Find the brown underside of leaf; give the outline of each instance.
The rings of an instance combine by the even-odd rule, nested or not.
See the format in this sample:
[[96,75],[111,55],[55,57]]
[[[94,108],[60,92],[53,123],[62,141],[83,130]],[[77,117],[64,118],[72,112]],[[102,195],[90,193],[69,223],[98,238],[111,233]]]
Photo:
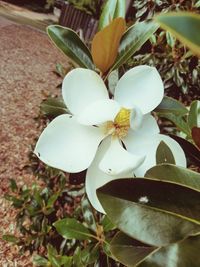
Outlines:
[[94,62],[97,68],[103,73],[105,73],[113,64],[116,58],[118,53],[118,49],[121,38],[126,28],[125,20],[122,18],[116,18],[106,27],[95,35],[93,40],[92,43],[91,51],[93,59]]
[[200,150],[200,128],[196,127],[193,127],[192,130],[192,137],[195,143]]

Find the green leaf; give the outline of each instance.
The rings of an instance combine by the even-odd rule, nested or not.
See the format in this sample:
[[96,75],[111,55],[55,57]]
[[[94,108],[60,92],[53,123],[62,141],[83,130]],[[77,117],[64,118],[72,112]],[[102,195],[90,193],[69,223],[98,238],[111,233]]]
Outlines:
[[178,136],[172,135],[170,135],[170,137],[177,141],[180,145],[184,151],[187,156],[188,157],[189,157],[192,162],[198,166],[200,166],[200,150],[194,145],[188,141]]
[[173,154],[170,149],[165,142],[161,141],[158,147],[157,146],[156,157],[156,164],[167,163],[175,164],[175,160]]
[[145,261],[141,263],[138,267],[164,267],[162,266],[169,267],[199,267],[200,265],[200,259],[199,255],[200,245],[200,235],[195,235],[197,236],[191,236],[177,243],[161,248],[157,251],[148,257],[147,257]]
[[66,106],[62,100],[55,98],[53,98],[49,97],[48,99],[44,100],[41,104],[40,109],[42,113],[43,114],[49,116],[55,117],[64,114],[69,113],[69,112]]
[[67,256],[63,256],[60,258],[61,264],[62,265],[64,266],[62,267],[71,267],[72,265],[72,263],[73,257]]
[[191,236],[179,242],[172,244],[168,246],[158,248],[149,246],[143,243],[141,243],[135,240],[120,232],[116,234],[116,235],[111,242],[111,250],[116,259],[120,262],[126,266],[131,267],[136,267],[134,266],[143,267],[188,267],[190,266],[195,267],[199,267],[200,265],[199,248],[200,250],[200,235]]
[[151,246],[140,242],[128,236],[121,232],[118,232],[114,237],[111,242],[110,247],[111,252],[115,258],[126,266],[130,267],[134,267],[142,261],[148,256],[159,248]]
[[18,189],[18,187],[15,180],[13,179],[9,179],[10,183],[10,187],[12,191],[12,192],[16,192]]
[[38,205],[42,207],[44,206],[44,201],[41,195],[41,192],[36,189],[35,189],[33,193],[33,196]]
[[193,101],[190,107],[190,109],[188,117],[188,123],[191,130],[194,127],[200,127],[200,101],[198,100],[194,100],[196,101]]
[[60,262],[58,258],[57,252],[56,250],[52,245],[48,244],[48,258],[52,266],[53,267],[61,267]]
[[200,229],[200,192],[177,184],[154,180],[138,178],[134,178],[130,179],[124,179],[111,181],[99,189],[97,191],[98,197],[106,213],[113,223],[122,231],[132,237],[148,244],[155,246],[162,246],[174,242],[176,242],[192,234],[197,233]]
[[169,120],[175,124],[179,130],[180,130],[184,133],[189,137],[191,137],[191,133],[190,129],[188,125],[182,116],[178,116],[174,114],[170,113],[157,113],[158,116],[164,118],[165,118]]
[[54,193],[48,200],[46,208],[50,208],[53,207],[53,206],[55,202],[58,198],[60,194],[60,192],[56,192],[58,193]]
[[200,27],[200,15],[198,14],[193,13],[189,12],[170,12],[168,13],[162,13],[158,15],[154,18],[155,21],[159,23],[162,28],[170,32],[185,45],[189,47],[194,53],[200,55],[200,33],[199,35]]
[[45,258],[40,256],[41,255],[35,255],[33,258],[33,264],[37,266],[48,266],[49,261]]
[[84,219],[84,220],[87,224],[89,228],[91,228],[95,233],[97,229],[96,227],[96,224],[95,219],[93,214],[91,205],[86,196],[84,196],[81,201],[81,206]]
[[14,243],[15,244],[19,242],[19,239],[13,235],[3,235],[3,240],[7,241],[8,242]]
[[107,0],[107,1],[104,6],[99,20],[99,30],[101,30],[109,24],[112,20],[114,16],[116,5],[117,4],[117,0]]
[[127,30],[122,37],[120,44],[117,58],[114,64],[110,70],[110,72],[115,69],[119,68],[122,64],[126,63],[129,58],[148,40],[153,33],[157,30],[158,26],[156,23],[152,22],[141,22],[136,24],[135,24],[127,29]]
[[117,0],[115,11],[114,16],[114,18],[120,17],[125,18],[126,10],[126,1],[122,0]]
[[167,31],[166,33],[166,37],[167,43],[172,49],[174,46],[176,41],[174,37],[172,36],[170,32]]
[[75,219],[71,218],[67,218],[65,219],[59,220],[57,221],[53,224],[55,227],[58,233],[66,239],[72,239],[85,240],[93,238],[93,237],[90,233],[90,232],[83,224],[79,222]]
[[188,111],[186,107],[183,104],[176,100],[170,97],[164,96],[163,100],[162,101],[159,105],[155,110],[156,112],[163,113],[171,113],[178,116],[182,116],[188,113]]
[[60,77],[64,78],[67,73],[69,72],[69,68],[65,69],[67,68],[64,68],[64,66],[62,64],[58,63],[56,65],[56,70],[55,71]]
[[84,266],[88,266],[88,265],[93,263],[98,260],[99,256],[99,246],[96,246],[90,245],[88,246],[84,249],[81,251],[81,256],[82,262],[86,265]]
[[102,220],[101,223],[103,227],[104,232],[107,232],[115,229],[116,227],[111,221],[108,217],[109,216],[105,215]]
[[47,32],[50,38],[56,46],[58,48],[68,57],[75,63],[79,66],[84,68],[93,69],[94,69],[94,65],[92,59],[92,57],[88,48],[87,47],[76,33],[72,30],[68,28],[57,25],[52,25],[47,27]]
[[109,24],[114,18],[121,17],[125,18],[126,1],[122,0],[107,0],[107,1],[104,6],[102,13],[100,17],[99,24],[99,30],[101,30]]
[[145,177],[150,178],[155,178],[162,181],[169,181],[181,184],[192,188],[200,191],[200,174],[189,169],[169,164],[162,164],[153,167],[146,172]]

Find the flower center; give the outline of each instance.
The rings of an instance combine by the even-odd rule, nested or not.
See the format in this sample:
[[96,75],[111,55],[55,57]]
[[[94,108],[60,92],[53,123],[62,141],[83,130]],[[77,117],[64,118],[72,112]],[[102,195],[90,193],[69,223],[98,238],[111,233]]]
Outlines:
[[126,136],[130,127],[130,116],[131,110],[125,108],[121,108],[117,115],[116,116],[114,120],[114,122],[110,121],[106,123],[106,133],[109,133],[113,135],[113,136],[117,136],[118,138],[122,138]]

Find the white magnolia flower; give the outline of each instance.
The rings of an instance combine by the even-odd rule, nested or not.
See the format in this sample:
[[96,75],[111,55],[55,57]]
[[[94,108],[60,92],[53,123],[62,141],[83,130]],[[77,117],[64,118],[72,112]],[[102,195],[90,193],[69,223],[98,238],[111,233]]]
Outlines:
[[180,146],[174,140],[167,136],[159,134],[159,129],[155,119],[150,113],[161,102],[164,92],[163,84],[159,74],[155,68],[147,66],[138,66],[126,72],[118,82],[114,94],[114,98],[110,100],[105,84],[99,75],[93,71],[87,69],[77,68],[68,73],[64,79],[62,89],[63,98],[65,103],[72,115],[67,114],[56,117],[47,127],[40,136],[35,149],[35,153],[42,161],[51,166],[71,173],[83,171],[88,168],[86,178],[86,192],[93,206],[98,210],[103,212],[102,207],[97,198],[96,193],[96,189],[106,183],[116,178],[133,177],[133,173],[140,178],[148,169],[156,164],[155,156],[157,147],[162,139],[170,148],[173,153],[177,165],[186,166],[186,161],[185,156]]

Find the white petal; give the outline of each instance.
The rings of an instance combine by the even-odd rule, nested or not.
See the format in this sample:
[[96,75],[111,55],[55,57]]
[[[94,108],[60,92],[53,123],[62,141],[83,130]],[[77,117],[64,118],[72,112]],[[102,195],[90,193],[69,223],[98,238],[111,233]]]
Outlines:
[[94,158],[99,144],[104,137],[99,128],[91,126],[83,126],[77,123],[74,117],[68,115],[61,115],[56,118],[45,128],[38,141],[34,152],[43,162],[53,167],[69,172],[78,172],[88,168]]
[[130,118],[130,125],[133,130],[136,130],[141,127],[143,121],[143,117],[144,117],[140,109],[135,106],[131,111]]
[[132,108],[134,105],[139,107],[144,114],[145,114],[151,111],[159,105],[164,95],[164,88],[163,83],[159,74],[156,68],[144,65],[138,66],[133,68],[124,74],[117,84],[115,91],[114,99],[120,103],[124,107],[128,108]]
[[131,121],[131,127],[134,131],[135,130],[137,134],[150,135],[156,134],[160,132],[156,119],[150,114],[147,114],[143,116],[141,125],[138,129],[136,126],[136,130],[134,128],[134,120]]
[[105,85],[103,81],[99,75],[95,72],[91,70],[81,68],[77,68],[69,72],[65,77],[63,81],[62,88],[62,93],[64,101],[66,105],[69,109],[71,113],[77,115],[81,113],[88,105],[101,99],[107,99],[108,97],[108,93]]
[[121,174],[125,172],[128,172],[134,169],[141,164],[144,160],[144,156],[136,156],[130,153],[123,148],[121,143],[120,142],[117,138],[112,138],[110,146],[103,157],[99,165],[99,168],[104,172],[110,175],[114,175]]
[[108,147],[110,143],[110,137],[109,137],[102,141],[102,142],[96,154],[95,158],[90,166],[87,171],[86,178],[86,192],[89,199],[93,207],[100,212],[105,213],[97,197],[96,192],[97,189],[110,181],[121,178],[128,178],[133,177],[133,173],[132,171],[127,173],[121,174],[115,176],[106,174],[99,169],[99,164]]
[[128,137],[123,140],[126,146],[127,150],[136,155],[145,155],[146,157],[144,161],[139,167],[134,170],[135,175],[138,177],[143,177],[147,170],[156,165],[156,151],[158,146],[161,141],[163,141],[168,145],[172,152],[173,153],[176,164],[176,165],[184,167],[186,166],[186,160],[185,155],[182,149],[178,143],[174,140],[168,136],[160,134],[149,135],[142,135],[131,133]]
[[160,137],[160,141],[164,141],[169,147],[173,154],[176,164],[176,165],[184,167],[188,166],[187,165],[185,154],[183,150],[179,144],[172,138],[166,135],[160,134],[159,137]]
[[116,116],[120,109],[120,105],[115,101],[111,99],[108,99],[104,100],[100,100],[90,105],[82,111],[82,112],[77,118],[78,122],[85,125],[96,125],[101,124],[107,121],[114,121],[115,116]]

